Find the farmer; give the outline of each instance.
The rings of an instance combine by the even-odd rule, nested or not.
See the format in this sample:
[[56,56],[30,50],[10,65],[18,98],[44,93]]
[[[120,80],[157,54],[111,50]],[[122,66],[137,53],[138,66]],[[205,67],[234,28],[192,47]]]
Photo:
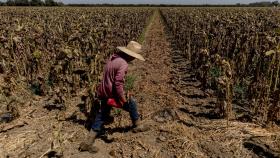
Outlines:
[[129,94],[125,95],[124,88],[124,79],[128,69],[128,63],[135,59],[135,58],[140,60],[145,61],[145,60],[140,54],[142,46],[138,43],[134,41],[130,41],[127,47],[117,47],[120,51],[112,55],[107,62],[104,69],[104,74],[103,79],[101,83],[97,89],[97,94],[98,98],[101,102],[100,108],[96,115],[94,122],[91,126],[91,129],[88,136],[86,140],[80,144],[80,150],[82,151],[97,152],[98,149],[93,145],[96,138],[104,133],[104,124],[110,117],[110,112],[113,107],[120,108],[124,110],[129,112],[132,123],[132,127],[135,129],[139,128],[139,115],[137,109],[137,105],[136,103]]

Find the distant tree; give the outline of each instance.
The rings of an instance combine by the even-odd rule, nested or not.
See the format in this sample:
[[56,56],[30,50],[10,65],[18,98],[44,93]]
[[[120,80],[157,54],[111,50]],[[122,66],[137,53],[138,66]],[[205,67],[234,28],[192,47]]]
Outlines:
[[40,0],[31,0],[30,3],[31,6],[41,6],[45,4]]
[[258,7],[267,7],[278,6],[279,4],[279,2],[277,1],[270,2],[268,1],[262,1],[260,2],[250,3],[249,6]]
[[274,6],[279,6],[279,2],[277,1],[273,1],[272,4]]
[[14,6],[62,6],[64,5],[63,2],[57,2],[53,0],[43,0],[45,1],[39,0],[7,0],[6,3],[2,2],[1,1],[1,0],[0,1],[0,7],[1,5]]
[[9,6],[14,6],[15,5],[15,1],[13,0],[7,0],[6,4]]
[[56,0],[55,3],[56,6],[64,6],[64,3],[60,0]]
[[29,6],[29,1],[27,0],[16,0],[14,1],[16,6]]
[[56,2],[53,0],[45,0],[45,5],[48,6],[57,6],[58,5],[57,2]]

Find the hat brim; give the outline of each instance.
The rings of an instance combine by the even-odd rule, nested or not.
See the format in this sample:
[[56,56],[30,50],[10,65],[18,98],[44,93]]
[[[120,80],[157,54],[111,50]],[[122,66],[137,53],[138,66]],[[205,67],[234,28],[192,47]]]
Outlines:
[[138,59],[142,61],[145,61],[144,57],[141,55],[128,49],[125,47],[118,47],[116,48],[123,52],[130,56],[131,56]]

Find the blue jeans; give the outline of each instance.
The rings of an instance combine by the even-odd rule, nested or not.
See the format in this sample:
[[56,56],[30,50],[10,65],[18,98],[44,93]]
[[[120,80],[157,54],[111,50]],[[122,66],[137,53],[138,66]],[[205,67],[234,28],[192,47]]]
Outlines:
[[[94,131],[98,132],[102,132],[100,131],[103,130],[104,126],[104,122],[109,118],[112,107],[107,105],[107,100],[103,100],[102,99],[100,108],[96,115],[94,122],[91,127]],[[122,109],[128,112],[129,112],[131,120],[134,121],[138,120],[139,118],[138,110],[137,109],[137,105],[134,99],[130,99],[128,102],[123,105]]]

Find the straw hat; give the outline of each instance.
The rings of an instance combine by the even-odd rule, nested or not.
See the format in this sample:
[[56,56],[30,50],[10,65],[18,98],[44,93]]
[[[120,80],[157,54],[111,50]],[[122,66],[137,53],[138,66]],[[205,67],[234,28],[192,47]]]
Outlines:
[[117,47],[117,49],[118,49],[130,56],[131,56],[140,60],[145,61],[145,60],[142,55],[138,54],[142,52],[142,46],[138,43],[134,41],[130,41],[126,47]]

